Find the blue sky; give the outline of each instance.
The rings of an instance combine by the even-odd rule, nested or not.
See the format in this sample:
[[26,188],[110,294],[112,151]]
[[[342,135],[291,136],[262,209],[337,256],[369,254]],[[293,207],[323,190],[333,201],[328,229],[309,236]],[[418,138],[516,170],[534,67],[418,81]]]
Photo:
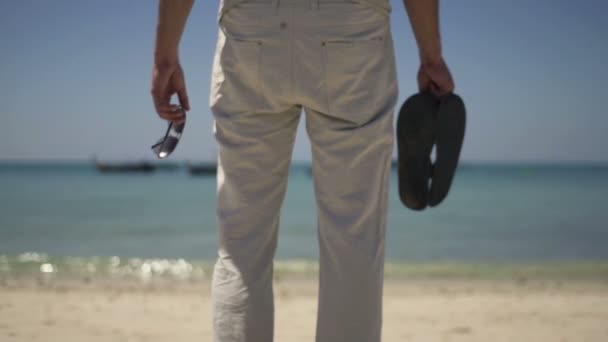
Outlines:
[[[606,103],[608,72],[608,2],[601,0],[572,1],[562,0],[523,1],[462,0],[442,2],[442,25],[445,55],[455,78],[457,91],[465,100],[468,110],[468,125],[462,159],[469,161],[608,161],[608,112]],[[0,2],[0,111],[3,123],[0,127],[0,159],[45,159],[84,160],[96,155],[103,160],[152,159],[149,145],[164,133],[165,124],[154,112],[149,92],[154,34],[157,8],[155,1],[20,0]],[[219,1],[197,1],[182,41],[181,55],[192,105],[184,137],[172,159],[208,160],[216,155],[212,133],[212,120],[208,105],[211,64],[217,34],[216,15]],[[416,91],[417,51],[402,3],[393,0],[392,24],[397,56],[400,91],[399,103]],[[310,154],[305,129],[300,125],[294,159],[309,160]]]

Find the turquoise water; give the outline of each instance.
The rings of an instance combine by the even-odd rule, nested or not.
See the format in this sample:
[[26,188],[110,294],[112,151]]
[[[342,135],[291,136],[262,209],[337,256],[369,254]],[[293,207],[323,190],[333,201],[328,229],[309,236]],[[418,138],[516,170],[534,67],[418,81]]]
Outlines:
[[[98,173],[92,164],[5,164],[0,164],[0,257],[0,266],[29,252],[35,252],[47,258],[66,257],[116,256],[128,264],[137,258],[171,259],[173,264],[164,267],[186,267],[178,259],[212,261],[216,253],[215,208],[215,178],[192,177],[182,168],[175,171],[161,171],[148,175],[114,175]],[[608,260],[608,166],[504,165],[463,165],[458,172],[452,191],[444,205],[421,213],[405,209],[399,202],[395,174],[392,181],[387,247],[387,259],[392,262],[441,262],[486,263],[591,262]],[[317,259],[316,222],[312,181],[304,165],[293,167],[283,212],[277,260]]]

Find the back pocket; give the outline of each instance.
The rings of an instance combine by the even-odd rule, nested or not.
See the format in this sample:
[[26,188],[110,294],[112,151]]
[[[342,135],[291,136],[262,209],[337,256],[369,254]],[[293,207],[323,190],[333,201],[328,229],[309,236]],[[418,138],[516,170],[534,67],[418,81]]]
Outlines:
[[263,44],[261,40],[247,40],[234,37],[226,37],[226,43],[224,47],[220,58],[220,62],[223,72],[223,79],[221,91],[227,106],[231,107],[229,111],[236,112],[254,112],[259,110],[262,106],[264,93],[261,86],[260,77],[262,61],[262,54]]
[[323,41],[322,45],[325,81],[325,92],[328,111],[328,115],[336,117],[361,125],[365,123],[375,116],[381,110],[382,100],[386,95],[386,89],[390,83],[390,59],[386,47],[386,38],[382,36],[360,40],[342,40],[338,39]]

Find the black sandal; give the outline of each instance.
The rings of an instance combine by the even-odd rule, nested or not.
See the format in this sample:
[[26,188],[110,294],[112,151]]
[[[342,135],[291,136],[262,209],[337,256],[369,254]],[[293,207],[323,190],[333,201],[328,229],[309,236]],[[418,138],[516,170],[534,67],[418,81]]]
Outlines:
[[[464,136],[466,116],[464,104],[460,97],[454,94],[447,94],[438,98],[429,91],[425,91],[412,96],[405,101],[400,110],[397,121],[398,173],[399,191],[400,199],[405,206],[414,210],[423,210],[428,206],[436,206],[444,200],[448,193],[457,167]],[[432,163],[431,158],[432,148],[436,143],[436,162]]]
[[441,96],[436,122],[437,124],[436,138],[435,142],[436,146],[436,155],[432,177],[432,182],[428,199],[428,203],[431,207],[435,207],[445,199],[450,189],[458,164],[465,133],[466,119],[466,110],[462,99],[456,94],[451,93]]
[[422,92],[409,97],[402,106],[398,116],[396,129],[398,154],[398,178],[400,199],[405,206],[414,210],[424,210],[428,204],[429,182],[432,170],[431,153],[435,139],[436,123],[436,114],[438,107],[438,103],[435,97],[429,92]]

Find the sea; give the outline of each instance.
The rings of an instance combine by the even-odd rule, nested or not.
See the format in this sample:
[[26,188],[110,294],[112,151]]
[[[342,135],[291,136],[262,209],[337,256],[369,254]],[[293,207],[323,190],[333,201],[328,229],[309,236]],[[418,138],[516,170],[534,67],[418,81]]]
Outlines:
[[[214,176],[193,176],[183,164],[147,174],[107,174],[97,171],[94,162],[2,162],[0,166],[0,278],[28,274],[100,275],[105,274],[148,277],[156,275],[186,278],[206,277],[217,253],[217,233],[215,223],[216,181]],[[396,173],[392,173],[386,252],[387,262],[392,265],[507,264],[573,264],[586,265],[605,264],[608,260],[608,164],[485,164],[463,163],[459,168],[447,199],[437,207],[418,212],[407,209],[399,202]],[[287,271],[297,269],[314,270],[318,256],[316,210],[310,164],[294,163],[282,212],[276,261]]]

